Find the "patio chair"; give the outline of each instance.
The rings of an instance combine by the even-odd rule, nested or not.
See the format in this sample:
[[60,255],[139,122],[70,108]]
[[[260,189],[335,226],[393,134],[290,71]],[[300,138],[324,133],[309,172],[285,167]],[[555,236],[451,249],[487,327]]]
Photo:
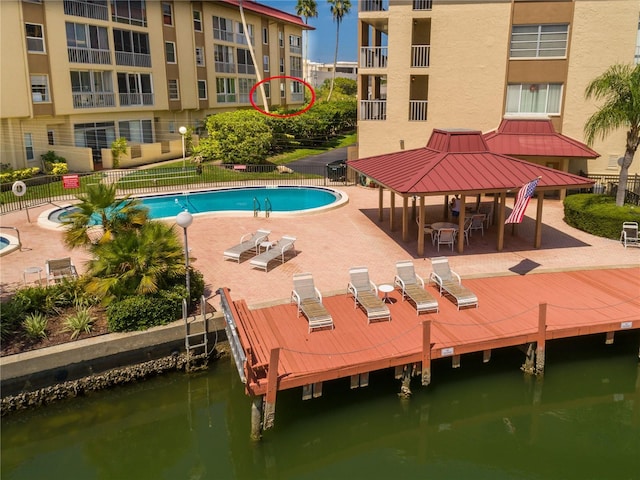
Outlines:
[[493,217],[494,207],[493,202],[484,202],[480,204],[478,211],[479,214],[486,214],[485,221],[486,228],[489,228],[493,223]]
[[[437,237],[437,231],[433,229],[431,225],[429,224],[425,224],[423,228],[423,231],[424,235],[429,235],[430,238],[433,246],[435,244]],[[419,219],[420,218],[416,217],[416,222],[419,228]]]
[[297,304],[297,314],[299,318],[301,312],[307,317],[309,324],[309,334],[313,329],[329,327],[334,328],[333,320],[331,314],[327,311],[322,302],[322,296],[319,290],[315,286],[312,273],[299,273],[293,275],[293,290],[291,296],[291,302]]
[[48,286],[51,283],[58,283],[62,281],[66,278],[77,278],[78,276],[77,270],[70,257],[66,257],[59,259],[50,259],[45,261],[46,282]]
[[480,230],[483,237],[484,233],[484,223],[486,218],[486,214],[474,214],[471,218],[471,224],[470,231],[471,235],[474,230]]
[[440,245],[450,245],[453,252],[456,234],[456,230],[452,228],[442,228],[438,230],[437,241],[437,247],[439,252]]
[[394,285],[399,287],[401,290],[403,302],[406,298],[411,300],[415,304],[417,315],[422,312],[439,311],[438,301],[428,292],[424,289],[424,280],[415,273],[414,265],[412,261],[407,261],[401,261],[396,263],[396,274],[394,280]]
[[285,235],[275,243],[268,247],[266,251],[252,258],[249,263],[254,267],[263,269],[267,272],[269,262],[276,259],[280,258],[282,265],[285,261],[285,254],[290,251],[293,252],[293,256],[295,256],[296,252],[294,243],[296,239],[295,237]]
[[240,243],[228,249],[223,252],[223,258],[234,260],[240,263],[241,257],[245,254],[252,252],[252,251],[257,254],[260,243],[268,241],[268,235],[272,232],[265,230],[257,230],[257,232],[245,234],[240,238]]
[[391,319],[391,314],[387,305],[379,298],[377,286],[369,280],[368,267],[354,267],[349,270],[350,281],[347,288],[347,293],[353,295],[355,308],[359,305],[363,308],[367,315],[368,323],[374,321],[387,319],[389,322]]
[[472,218],[466,218],[465,221],[463,228],[463,237],[467,244],[468,246],[469,244],[469,239],[471,231],[472,222]]
[[457,306],[458,310],[462,307],[473,306],[478,307],[478,297],[470,290],[461,284],[460,276],[455,272],[450,269],[447,257],[434,257],[431,260],[433,270],[430,276],[430,281],[433,281],[439,288],[441,297],[445,293],[453,297]]
[[623,225],[620,240],[623,244],[625,248],[628,246],[640,246],[639,231],[638,222],[624,222]]

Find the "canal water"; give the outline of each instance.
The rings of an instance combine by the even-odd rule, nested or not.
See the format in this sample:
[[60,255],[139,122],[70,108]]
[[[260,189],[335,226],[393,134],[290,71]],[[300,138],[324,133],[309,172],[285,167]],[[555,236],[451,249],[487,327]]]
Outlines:
[[279,393],[277,400],[275,429],[266,431],[261,442],[250,441],[250,399],[246,396],[231,359],[217,361],[206,371],[190,375],[175,373],[2,418],[1,475],[3,480],[32,479],[252,479],[595,479],[640,479],[640,365],[638,361],[639,331],[618,334],[614,345],[604,345],[604,336],[568,341],[548,341],[546,371],[543,379],[530,378],[518,370],[524,355],[516,349],[494,352],[490,362],[483,365],[481,356],[462,356],[462,368],[452,369],[450,359],[434,361],[431,386],[421,387],[416,377],[411,384],[413,394],[409,400],[398,398],[400,384],[391,371],[372,373],[369,387],[351,390],[346,380],[324,385],[323,397],[302,402],[300,389]]

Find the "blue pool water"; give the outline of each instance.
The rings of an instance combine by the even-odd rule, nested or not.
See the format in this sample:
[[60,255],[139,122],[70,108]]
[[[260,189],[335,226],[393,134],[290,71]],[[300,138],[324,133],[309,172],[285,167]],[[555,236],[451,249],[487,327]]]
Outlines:
[[[244,187],[191,193],[172,194],[139,198],[143,205],[149,208],[149,218],[156,219],[174,217],[179,213],[186,210],[193,214],[212,212],[245,211],[253,212],[256,205],[262,215],[269,206],[272,212],[300,212],[328,206],[338,201],[342,198],[341,194],[333,190],[319,187]],[[57,210],[49,215],[49,221],[58,222],[74,208],[64,210]]]
[[10,245],[10,241],[6,238],[2,236],[0,236],[0,250],[1,250],[9,246]]

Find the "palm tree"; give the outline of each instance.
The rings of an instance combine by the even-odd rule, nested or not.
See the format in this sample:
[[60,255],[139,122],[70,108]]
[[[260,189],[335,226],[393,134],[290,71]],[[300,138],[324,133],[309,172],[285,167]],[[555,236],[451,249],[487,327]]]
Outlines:
[[334,86],[338,55],[339,39],[339,28],[344,16],[349,13],[351,6],[350,0],[326,0],[330,5],[330,9],[334,20],[336,23],[336,45],[335,49],[333,71],[329,93],[327,97],[327,101],[330,101]]
[[152,294],[167,286],[169,278],[186,274],[183,247],[174,229],[159,221],[149,221],[138,230],[128,230],[120,233],[109,242],[98,244],[94,249],[94,258],[87,263],[89,281],[86,291],[98,295],[106,305],[112,300],[137,294],[142,295]]
[[[305,22],[308,26],[308,19],[318,17],[317,4],[316,0],[298,0],[296,7],[296,15],[304,17]],[[306,65],[305,60],[308,60],[308,40],[309,32],[307,29],[305,32],[306,41],[305,39],[305,51],[303,59],[303,69]]]
[[249,33],[248,27],[246,21],[243,5],[243,0],[239,0],[239,8],[244,34],[251,57],[254,68],[259,85],[259,89],[261,93],[263,101],[263,107],[265,112],[269,113],[269,107],[264,88],[264,83],[262,83],[262,75],[260,67],[256,60],[255,54]]
[[590,82],[585,91],[585,98],[603,99],[604,103],[587,121],[584,128],[587,144],[592,145],[595,138],[599,134],[603,140],[612,131],[627,127],[625,153],[619,160],[620,167],[619,184],[616,197],[616,205],[623,207],[629,168],[633,161],[634,156],[640,142],[640,64],[635,65],[625,64],[615,64],[610,67],[602,74]]
[[120,199],[116,199],[116,185],[106,185],[101,183],[89,186],[86,193],[75,196],[81,202],[74,206],[77,210],[65,217],[62,221],[66,226],[64,237],[65,244],[71,248],[90,244],[89,230],[96,224],[102,228],[101,244],[110,241],[116,232],[139,228],[146,223],[148,216],[148,210],[137,199],[133,199],[128,196]]

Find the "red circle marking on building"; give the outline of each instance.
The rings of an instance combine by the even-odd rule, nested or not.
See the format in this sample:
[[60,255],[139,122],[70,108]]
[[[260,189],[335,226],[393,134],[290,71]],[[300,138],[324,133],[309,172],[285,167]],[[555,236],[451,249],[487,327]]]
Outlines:
[[[271,76],[273,77],[268,77],[255,84],[250,91],[249,98],[252,107],[261,113],[270,116],[281,118],[293,117],[307,112],[313,105],[316,99],[316,95],[312,86],[301,78],[290,76]],[[311,93],[311,100],[305,108],[296,112],[288,114],[277,114],[268,112],[257,106],[253,99],[253,95],[256,90],[261,84],[276,79],[288,79],[302,83]]]

